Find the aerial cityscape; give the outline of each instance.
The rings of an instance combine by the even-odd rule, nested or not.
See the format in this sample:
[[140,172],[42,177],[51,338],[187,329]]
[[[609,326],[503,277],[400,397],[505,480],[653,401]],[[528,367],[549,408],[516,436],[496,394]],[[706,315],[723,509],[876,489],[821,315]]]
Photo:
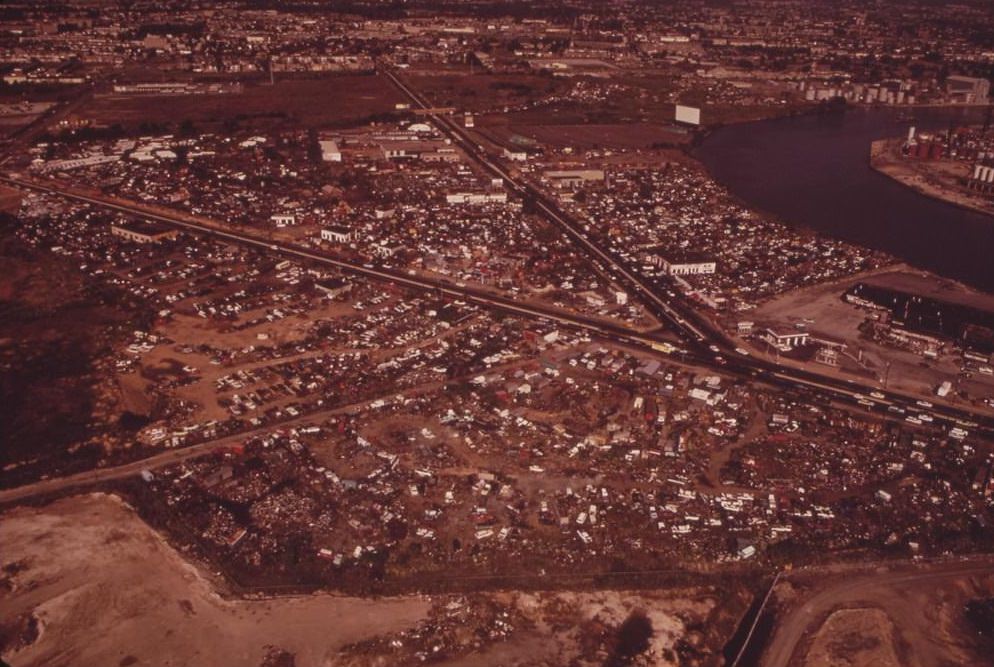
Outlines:
[[0,666],[507,667],[921,667],[994,665],[994,3],[975,0],[7,0],[0,13]]

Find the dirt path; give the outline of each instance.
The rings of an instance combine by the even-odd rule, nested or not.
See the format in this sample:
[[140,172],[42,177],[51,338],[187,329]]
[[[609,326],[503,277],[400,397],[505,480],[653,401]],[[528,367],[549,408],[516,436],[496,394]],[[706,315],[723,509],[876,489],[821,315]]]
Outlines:
[[720,471],[729,459],[732,452],[736,449],[743,446],[763,434],[766,429],[766,415],[758,408],[753,415],[752,419],[740,438],[726,445],[711,454],[706,475],[708,481],[714,490],[727,490],[733,492],[738,492],[743,490],[739,487],[725,487],[720,480]]
[[[340,414],[354,414],[379,399],[391,399],[399,395],[411,397],[439,390],[447,386],[465,382],[471,375],[444,381],[430,382],[386,394],[355,403],[301,415],[292,419],[241,432],[214,440],[165,451],[142,459],[117,466],[86,471],[63,477],[48,479],[0,491],[0,506],[39,496],[126,478],[140,474],[144,470],[151,471],[206,454],[217,448],[241,442],[256,435],[316,422]],[[531,359],[513,361],[487,369],[487,373],[501,372],[535,363]],[[575,350],[564,350],[558,353],[553,353],[552,358],[565,358]]]

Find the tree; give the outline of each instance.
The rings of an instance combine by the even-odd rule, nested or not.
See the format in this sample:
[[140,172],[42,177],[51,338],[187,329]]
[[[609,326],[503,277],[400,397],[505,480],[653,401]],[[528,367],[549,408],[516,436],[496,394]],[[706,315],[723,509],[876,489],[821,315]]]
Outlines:
[[649,640],[652,636],[653,630],[651,621],[642,610],[636,610],[631,613],[618,630],[615,646],[605,663],[605,667],[625,667],[633,662],[634,658],[649,648]]

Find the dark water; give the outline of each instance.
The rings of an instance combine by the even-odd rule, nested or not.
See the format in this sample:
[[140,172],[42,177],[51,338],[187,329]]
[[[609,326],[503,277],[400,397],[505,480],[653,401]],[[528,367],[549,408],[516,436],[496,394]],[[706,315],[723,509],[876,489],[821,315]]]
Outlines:
[[889,253],[911,264],[994,292],[994,217],[969,211],[920,195],[869,168],[868,161],[871,140],[905,134],[910,124],[922,129],[946,129],[950,123],[983,123],[986,109],[922,109],[911,112],[907,110],[878,109],[770,120],[721,128],[709,135],[696,153],[716,178],[750,206],[774,214],[788,224],[817,231]]

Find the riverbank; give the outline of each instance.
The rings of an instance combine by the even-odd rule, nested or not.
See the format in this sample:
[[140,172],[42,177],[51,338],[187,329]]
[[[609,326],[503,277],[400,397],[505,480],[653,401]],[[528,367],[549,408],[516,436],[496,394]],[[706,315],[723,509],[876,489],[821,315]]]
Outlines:
[[967,192],[958,184],[957,179],[966,175],[958,172],[967,170],[970,165],[949,160],[934,160],[924,161],[905,158],[900,152],[903,140],[893,138],[873,141],[870,147],[869,166],[876,171],[920,194],[964,209],[994,217],[994,200]]

